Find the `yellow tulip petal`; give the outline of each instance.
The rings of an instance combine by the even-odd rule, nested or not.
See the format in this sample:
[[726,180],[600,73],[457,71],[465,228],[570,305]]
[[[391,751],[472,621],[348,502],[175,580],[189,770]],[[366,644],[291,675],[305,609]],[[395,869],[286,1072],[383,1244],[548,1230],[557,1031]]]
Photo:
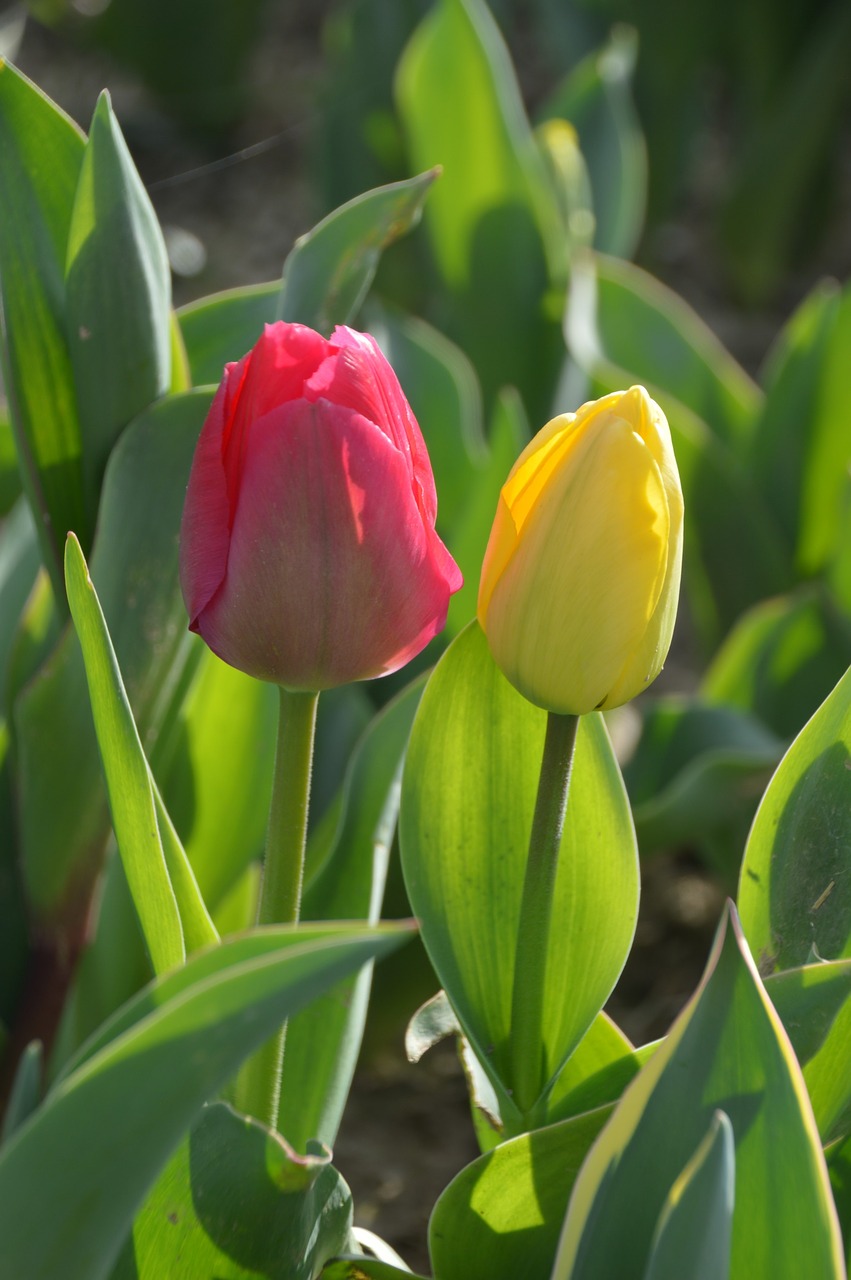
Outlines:
[[[659,466],[642,438],[615,410],[619,397],[606,397],[593,415],[592,429],[579,429],[571,447],[569,463],[561,468],[547,467],[547,481],[525,518],[522,532],[507,564],[491,590],[485,629],[495,658],[512,682],[533,701],[554,711],[581,713],[592,709],[606,699],[611,682],[623,671],[629,655],[643,640],[666,578],[670,524],[668,501]],[[581,410],[576,425],[586,427]]]

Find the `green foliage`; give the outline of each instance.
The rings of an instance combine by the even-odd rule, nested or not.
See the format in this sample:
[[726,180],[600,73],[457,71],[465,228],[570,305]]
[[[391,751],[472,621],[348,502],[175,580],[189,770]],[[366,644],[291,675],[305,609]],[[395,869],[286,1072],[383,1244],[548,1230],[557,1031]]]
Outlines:
[[[808,1271],[825,1277],[842,1276],[841,1241],[822,1152],[798,1066],[760,982],[734,917],[722,923],[704,981],[668,1036],[627,1091],[578,1177],[553,1270],[554,1280],[570,1280],[616,1272],[625,1278],[672,1274],[662,1268],[673,1231],[683,1240],[679,1256],[682,1272],[742,1280],[751,1276],[794,1277]],[[735,1188],[728,1261],[718,1250],[725,1242],[733,1179]],[[795,1181],[777,1179],[774,1171],[785,1162],[796,1167]],[[703,1195],[703,1213],[695,1224],[695,1197]],[[735,1145],[734,1160],[726,1137],[730,1125]],[[715,1215],[714,1234],[707,1229]]]
[[[507,45],[483,0],[359,0],[337,8],[323,160],[337,207],[292,246],[280,280],[199,299],[174,316],[161,230],[108,102],[100,97],[88,139],[24,76],[0,62],[0,345],[5,395],[0,408],[0,1043],[9,1089],[0,1149],[0,1274],[30,1279],[159,1280],[160,1276],[383,1280],[412,1274],[392,1248],[353,1227],[351,1193],[330,1162],[365,1028],[374,960],[398,948],[412,928],[380,923],[398,819],[406,887],[441,991],[413,1017],[407,1041],[415,1058],[443,1036],[457,1037],[482,1155],[459,1172],[435,1204],[428,1238],[435,1280],[514,1277],[735,1280],[842,1276],[851,1231],[851,900],[847,883],[851,584],[847,425],[850,294],[839,285],[818,285],[789,320],[756,383],[681,298],[627,260],[643,234],[648,178],[664,134],[670,161],[688,124],[668,104],[718,42],[717,19],[701,7],[689,29],[640,3],[620,16],[653,21],[656,41],[547,0],[527,6],[526,22],[575,63],[529,124]],[[466,579],[450,604],[446,631],[411,674],[322,694],[301,925],[252,929],[273,772],[277,692],[227,667],[188,632],[177,572],[181,513],[193,449],[224,364],[240,358],[277,317],[329,331],[349,322],[377,335],[422,426],[437,480],[439,530]],[[479,572],[501,488],[520,450],[548,416],[642,381],[670,419],[685,495],[689,694],[646,701],[612,729],[635,740],[623,779],[601,715],[582,718],[554,886],[538,1017],[516,1019],[518,931],[546,718],[499,674],[475,618]],[[765,297],[789,255],[837,113],[847,58],[848,15],[830,11],[808,26],[798,11],[773,20],[736,98],[750,101],[754,129],[721,224],[740,292]],[[603,1009],[633,945],[639,890],[638,852],[695,851],[738,896],[747,945],[730,910],[697,993],[664,1039],[635,1048]],[[287,1022],[279,1133],[230,1107],[237,1068]],[[125,29],[108,10],[91,30],[131,62],[149,64],[142,7],[132,6]],[[202,22],[208,81],[231,37],[234,66],[247,50],[253,11],[238,34],[217,14]],[[221,101],[188,109],[195,120],[218,124],[235,110],[230,66],[220,73]],[[184,14],[149,79],[171,97]],[[418,999],[404,958],[393,975],[410,1008]],[[515,33],[512,5],[498,16]]]
[[[496,667],[475,621],[453,642],[429,682],[414,724],[405,770],[400,838],[407,889],[430,957],[468,1039],[497,1090],[510,1101],[513,1082],[509,1041],[516,933],[546,715],[515,692]],[[584,717],[580,730],[555,892],[541,1024],[526,1051],[540,1060],[537,1072],[538,1093],[543,1095],[590,1025],[617,979],[631,944],[637,907],[638,883],[634,835],[625,794],[601,717]],[[582,940],[597,933],[592,920],[603,914],[607,929],[590,951]],[[453,707],[452,721],[446,722],[445,705]],[[509,1128],[516,1118],[502,1115]]]

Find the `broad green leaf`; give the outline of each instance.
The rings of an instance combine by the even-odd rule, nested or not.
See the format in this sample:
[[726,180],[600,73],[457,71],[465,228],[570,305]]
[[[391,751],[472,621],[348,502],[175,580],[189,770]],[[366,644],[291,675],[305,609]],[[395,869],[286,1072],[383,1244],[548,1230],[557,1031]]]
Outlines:
[[316,1144],[301,1156],[274,1130],[222,1103],[207,1106],[172,1158],[134,1220],[132,1233],[109,1280],[159,1280],[178,1273],[182,1280],[290,1280],[313,1280],[326,1259],[344,1250],[349,1245],[352,1213],[351,1192],[330,1162],[330,1152]]
[[[618,1275],[619,1280],[644,1280],[658,1222],[676,1182],[704,1138],[717,1109],[725,1111],[735,1138],[735,1192],[729,1274],[732,1280],[771,1276],[777,1280],[795,1280],[804,1274],[839,1280],[844,1274],[838,1225],[830,1196],[823,1154],[801,1074],[779,1020],[766,995],[733,913],[722,921],[703,981],[668,1035],[627,1090],[586,1161],[574,1187],[552,1280]],[[795,1169],[795,1178],[778,1177],[777,1170]],[[692,1276],[691,1260],[685,1259],[681,1274]]]
[[[432,964],[481,1063],[496,1082],[511,1089],[510,1017],[517,930],[530,831],[547,715],[521,697],[497,670],[478,624],[472,623],[451,645],[428,682],[413,728],[404,774],[400,837],[406,885]],[[625,791],[601,717],[592,714],[581,720],[553,903],[540,1038],[527,1049],[539,1062],[539,1089],[543,1094],[594,1020],[619,976],[633,937],[638,899],[637,853]]]
[[781,762],[761,802],[746,847],[739,887],[739,908],[745,933],[764,974],[805,964],[813,946],[820,957],[831,960],[851,955],[851,886],[847,874],[847,853],[851,836],[851,767],[851,674],[849,670],[795,740]]
[[498,398],[492,415],[488,457],[478,469],[465,501],[448,534],[448,545],[464,576],[463,586],[450,599],[446,633],[456,635],[475,616],[480,573],[501,489],[513,465],[529,438],[529,429],[520,398],[513,389],[505,389]]
[[69,231],[65,277],[67,328],[80,421],[81,456],[86,526],[77,532],[87,552],[98,511],[100,489],[108,457],[123,427],[169,390],[171,377],[170,276],[167,255],[157,219],[112,112],[108,93],[104,91],[98,100],[84,154]]
[[623,772],[631,800],[642,857],[666,849],[688,846],[697,850],[733,890],[737,882],[742,850],[759,798],[783,752],[783,743],[753,718],[726,706],[712,706],[697,698],[673,697],[642,701],[642,730],[634,751]]
[[844,525],[849,506],[849,460],[851,456],[846,433],[842,430],[847,400],[847,353],[851,339],[851,289],[846,288],[839,297],[832,328],[825,346],[817,391],[808,409],[813,418],[807,470],[803,478],[801,504],[801,527],[797,550],[800,571],[805,574],[816,572],[835,556],[844,537]]
[[[307,885],[302,906],[303,920],[358,919],[373,925],[379,920],[399,804],[400,772],[412,721],[422,692],[423,680],[418,680],[374,717],[355,750],[346,771],[336,828],[328,854]],[[372,972],[366,966],[357,977],[346,981],[298,1015],[288,1026],[278,1127],[296,1149],[302,1150],[310,1138],[333,1145],[351,1085],[366,1018]]]
[[851,643],[851,626],[841,615],[825,590],[817,585],[806,585],[789,594],[760,602],[741,617],[708,667],[702,686],[703,695],[712,703],[734,707],[753,714],[786,740],[796,734],[846,671]]
[[64,270],[73,203],[84,150],[84,137],[77,128],[40,90],[8,63],[0,59],[0,246],[0,287],[4,316],[3,373],[25,489],[36,518],[43,555],[58,598],[62,601],[62,543],[66,530],[85,528],[79,425],[65,323]]
[[488,452],[483,433],[481,395],[475,373],[462,351],[435,329],[421,320],[395,311],[370,306],[366,319],[369,332],[376,337],[394,369],[422,430],[433,469],[438,497],[438,527],[444,534],[451,528],[468,503],[476,482],[475,466],[483,464]]
[[429,1223],[429,1249],[434,1275],[440,1280],[470,1280],[471,1276],[506,1277],[546,1277],[551,1267],[571,1189],[588,1152],[612,1111],[609,1106],[513,1138],[472,1162],[455,1177],[438,1199]]
[[706,1134],[670,1191],[659,1217],[644,1280],[680,1280],[686,1268],[690,1280],[727,1280],[729,1274],[730,1242],[735,1194],[735,1152],[732,1126],[726,1114],[719,1110],[714,1115]]
[[43,1063],[43,1049],[40,1041],[31,1041],[19,1059],[3,1117],[0,1133],[0,1145],[8,1141],[14,1133],[29,1117],[35,1110],[39,1103],[42,1091]]
[[600,1012],[562,1069],[547,1100],[547,1123],[553,1123],[617,1100],[627,1084],[639,1070],[643,1060],[642,1051],[636,1051],[630,1042],[607,1014]]
[[275,318],[308,325],[328,335],[335,325],[349,323],[357,312],[365,297],[384,249],[416,225],[420,218],[423,203],[438,173],[434,168],[413,178],[381,187],[358,196],[330,214],[315,227],[297,240],[285,263]]
[[632,98],[631,85],[637,54],[636,31],[624,26],[614,27],[606,46],[585,58],[575,67],[547,101],[541,114],[542,119],[565,118],[576,129],[583,156],[587,163],[592,190],[595,225],[594,246],[602,252],[626,259],[632,257],[643,227],[647,192],[647,159],[644,138]]
[[439,273],[452,296],[445,329],[466,350],[480,374],[488,407],[501,387],[509,383],[521,389],[536,420],[547,412],[559,350],[552,313],[545,315],[547,305],[559,310],[566,274],[566,253],[556,198],[526,116],[509,54],[484,0],[438,0],[411,38],[397,67],[396,95],[413,167],[443,166],[443,174],[425,209],[424,224]]
[[21,479],[11,421],[8,415],[8,405],[5,405],[0,393],[0,516],[5,516],[10,510],[21,491]]
[[808,1093],[822,1140],[825,1144],[851,1131],[851,1082],[847,1067],[851,1051],[851,959],[816,963],[774,974],[766,980],[766,989],[785,1027],[804,1075]]
[[783,534],[790,558],[795,554],[801,531],[803,491],[814,434],[818,423],[818,401],[824,362],[839,310],[839,290],[835,282],[826,282],[817,286],[805,299],[781,333],[767,360],[763,376],[765,398],[757,418],[749,451],[750,466],[756,483]]
[[737,449],[749,438],[762,398],[758,388],[701,319],[679,296],[641,269],[625,261],[600,254],[587,254],[574,267],[565,324],[569,349],[582,366],[595,376],[599,367],[613,364],[632,378],[673,397],[708,424],[722,441]]
[[241,1062],[270,1036],[275,1027],[339,979],[373,957],[393,950],[409,934],[405,929],[340,926],[301,934],[290,926],[242,936],[189,959],[186,965],[148,988],[91,1042],[73,1069],[56,1084],[41,1107],[0,1152],[0,1273],[36,1280],[100,1280],[108,1275],[140,1203],[201,1106],[233,1075]]
[[833,1147],[827,1154],[827,1160],[833,1194],[845,1242],[845,1251],[846,1265],[851,1267],[851,1138],[846,1138],[843,1142]]
[[[114,449],[106,475],[91,569],[143,746],[156,771],[155,744],[174,695],[182,695],[181,678],[188,662],[201,651],[189,633],[177,575],[178,529],[192,455],[210,399],[209,393],[194,392],[160,401],[132,424]],[[52,659],[18,696],[14,719],[20,776],[19,817],[24,873],[37,920],[62,930],[61,912],[71,893],[84,896],[102,858],[109,825],[83,664],[72,632],[65,635]],[[151,495],[156,495],[157,520],[151,521]]]
[[167,741],[159,741],[157,774],[166,803],[182,839],[205,902],[213,912],[252,860],[262,855],[268,817],[277,723],[278,696],[275,687],[244,675],[204,649],[192,682]]
[[151,778],[99,603],[77,540],[70,534],[66,548],[66,580],[69,603],[85,664],[95,726],[108,791],[113,824],[129,885],[156,974],[183,963],[185,952],[181,915],[167,868],[161,840]]
[[251,349],[261,335],[264,324],[275,321],[280,282],[276,281],[223,291],[184,306],[177,313],[190,366],[193,385],[218,384],[222,377],[225,364],[239,359]]
[[5,714],[7,710],[7,678],[10,655],[14,644],[19,617],[31,591],[41,562],[36,529],[30,509],[24,499],[18,499],[0,529],[0,713]]

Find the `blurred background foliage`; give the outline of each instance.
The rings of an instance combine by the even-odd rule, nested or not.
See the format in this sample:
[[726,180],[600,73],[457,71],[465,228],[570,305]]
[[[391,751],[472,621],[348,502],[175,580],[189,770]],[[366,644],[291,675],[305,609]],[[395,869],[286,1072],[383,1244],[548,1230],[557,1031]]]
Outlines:
[[[441,495],[440,529],[465,571],[467,586],[452,604],[447,634],[455,634],[473,613],[478,571],[499,486],[529,432],[562,408],[639,380],[661,401],[672,424],[687,500],[686,602],[666,684],[617,725],[643,851],[695,848],[731,888],[756,798],[781,751],[848,666],[851,643],[848,366],[851,296],[838,284],[849,264],[849,84],[851,7],[839,0],[782,5],[701,0],[685,12],[660,0],[372,0],[295,4],[144,0],[32,0],[0,14],[0,45],[81,119],[81,73],[114,86],[130,145],[163,225],[187,363],[173,365],[172,390],[216,381],[222,364],[252,345],[260,324],[281,314],[327,326],[341,314],[374,331],[391,357],[426,433]],[[329,705],[328,766],[317,770],[317,817],[331,804],[342,764],[373,708],[405,684],[401,675]],[[9,628],[3,662],[14,659],[10,689],[22,689],[20,725],[39,722],[25,683],[55,642],[58,623],[30,597],[27,646]],[[32,534],[16,507],[0,586],[13,618],[29,597],[36,552]],[[0,417],[0,499],[9,512],[19,489],[10,421]],[[86,529],[93,526],[103,463],[114,437],[108,434],[86,497]],[[283,286],[273,279],[296,237],[325,216],[288,258]],[[398,193],[361,199],[361,192],[398,182]],[[230,284],[236,291],[195,302],[199,295]],[[153,380],[138,406],[165,389]]]
[[[697,0],[687,11],[664,0],[493,0],[357,0],[291,5],[268,0],[34,0],[0,9],[0,49],[86,128],[102,84],[109,85],[129,153],[105,100],[98,106],[89,147],[110,158],[113,205],[95,218],[103,259],[70,272],[66,254],[90,211],[75,202],[84,139],[36,95],[0,82],[0,147],[22,162],[13,182],[0,180],[0,262],[8,331],[20,336],[6,368],[34,389],[27,424],[32,456],[15,443],[8,407],[0,406],[0,670],[0,1041],[28,1000],[68,998],[53,1052],[57,1064],[148,974],[109,823],[81,664],[65,617],[55,541],[74,522],[82,533],[149,761],[220,929],[235,929],[251,918],[269,782],[270,692],[199,655],[186,633],[176,576],[176,532],[191,449],[223,362],[239,357],[276,315],[325,327],[350,322],[374,332],[394,364],[427,438],[440,496],[439,528],[467,578],[449,611],[448,638],[473,617],[479,568],[500,486],[526,438],[553,413],[640,380],[665,407],[675,440],[688,510],[684,598],[674,651],[654,692],[610,719],[630,794],[648,886],[658,854],[684,852],[733,893],[754,808],[784,750],[851,662],[851,291],[851,151],[849,141],[851,6],[843,2]],[[417,673],[410,668],[387,680],[337,691],[321,701],[312,837],[318,866],[360,820],[340,779],[364,768],[376,712]],[[65,337],[87,290],[102,286],[113,337],[126,315],[114,279],[132,289],[154,278],[149,382],[130,387],[120,365],[103,360],[112,400]],[[34,464],[61,414],[70,435],[95,429],[97,449],[71,449],[62,473],[42,466],[53,522],[22,499],[18,463]],[[436,984],[422,952],[383,972],[377,1018],[398,1021]],[[652,967],[679,985],[634,1034],[660,1034],[696,976],[676,949]],[[397,861],[390,862],[385,915],[408,911]],[[146,228],[130,273],[123,200]],[[52,253],[45,279],[21,249],[42,234]],[[53,381],[36,378],[48,346],[55,357]],[[147,536],[154,490],[160,537]],[[241,767],[222,766],[223,738]],[[714,925],[717,895],[700,918]],[[80,522],[61,506],[76,499]]]
[[[587,108],[592,82],[600,76],[616,98],[624,81],[632,81],[637,114],[650,156],[642,256],[653,263],[664,224],[698,202],[704,205],[730,291],[743,304],[760,305],[781,293],[788,270],[809,263],[830,228],[844,180],[839,142],[847,138],[851,11],[843,0],[789,0],[780,7],[765,0],[699,0],[686,10],[668,0],[495,0],[491,7],[518,65],[525,99],[533,117],[552,115],[554,104],[579,117],[580,140],[599,176],[601,164],[594,141],[600,124]],[[408,155],[393,92],[394,73],[404,46],[430,6],[429,0],[341,0],[304,5],[244,0],[239,5],[213,0],[29,0],[28,12],[72,42],[101,49],[144,81],[170,118],[217,146],[251,109],[253,57],[277,19],[275,9],[288,11],[288,23],[319,34],[324,55],[311,108],[320,110],[307,152],[324,212],[368,187],[406,175]],[[601,247],[631,253],[642,227],[633,213],[627,237],[615,245],[607,234]],[[642,160],[633,158],[631,178],[642,192],[645,185]],[[20,4],[8,8],[9,25],[24,8]],[[632,106],[621,103],[615,109],[627,116]]]

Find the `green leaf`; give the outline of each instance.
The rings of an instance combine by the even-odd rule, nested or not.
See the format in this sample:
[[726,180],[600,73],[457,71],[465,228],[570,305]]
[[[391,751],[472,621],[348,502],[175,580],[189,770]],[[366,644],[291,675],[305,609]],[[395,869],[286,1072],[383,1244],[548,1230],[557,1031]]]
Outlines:
[[492,416],[488,457],[478,468],[463,505],[448,534],[448,545],[464,576],[463,586],[450,600],[446,631],[449,636],[457,634],[476,614],[479,577],[501,490],[516,459],[529,438],[529,428],[519,395],[513,389],[506,389],[498,396]]
[[[210,403],[210,394],[196,392],[163,400],[139,417],[122,436],[111,458],[104,484],[96,545],[91,568],[142,743],[156,771],[155,745],[173,697],[182,696],[181,675],[199,644],[186,630],[186,616],[178,581],[178,530],[187,479],[198,433]],[[62,913],[72,900],[78,902],[100,865],[109,825],[83,664],[72,632],[65,635],[52,659],[19,695],[14,711],[20,785],[19,816],[24,872],[36,918],[47,929],[65,930]],[[151,521],[151,495],[156,494],[157,520]]]
[[631,85],[637,56],[637,34],[631,27],[619,26],[613,29],[606,46],[588,56],[572,70],[545,105],[541,114],[541,119],[564,118],[576,129],[591,181],[595,222],[594,246],[602,252],[626,259],[633,257],[643,227],[647,194],[647,160],[645,142],[632,98]]
[[222,377],[225,363],[239,360],[260,338],[264,324],[275,321],[281,281],[277,281],[223,291],[184,306],[177,313],[190,366],[193,385],[218,384]]
[[[335,833],[327,856],[306,886],[302,908],[303,920],[357,919],[373,925],[379,920],[399,804],[401,764],[424,682],[421,678],[393,700],[373,720],[357,745],[346,771]],[[372,973],[367,965],[356,978],[345,981],[288,1024],[278,1127],[300,1151],[312,1137],[330,1145],[334,1144],[354,1071],[365,1025]]]
[[724,443],[737,447],[749,438],[762,397],[757,387],[701,319],[679,296],[637,266],[613,257],[587,253],[574,267],[565,324],[569,349],[585,370],[595,377],[607,365],[674,398],[706,422]]
[[285,262],[276,318],[306,324],[328,335],[335,325],[349,323],[363,302],[384,249],[416,225],[420,218],[423,203],[439,171],[432,169],[413,178],[374,189],[357,197],[331,213],[309,232],[299,238]]
[[426,207],[424,224],[440,277],[453,297],[446,314],[448,334],[464,348],[480,374],[488,407],[500,388],[508,383],[522,389],[535,420],[547,413],[560,345],[553,321],[560,307],[567,266],[564,239],[556,198],[524,110],[509,54],[483,0],[439,0],[413,34],[397,67],[396,95],[413,167],[443,166],[443,175]]
[[423,433],[432,465],[438,497],[438,527],[444,533],[450,529],[469,501],[476,482],[476,467],[482,465],[488,453],[482,427],[481,394],[474,370],[461,350],[430,325],[415,317],[370,305],[366,318],[369,331],[376,337],[398,377]]
[[755,480],[785,539],[789,558],[794,555],[801,535],[803,491],[814,437],[819,426],[826,427],[818,419],[818,401],[824,363],[836,323],[839,307],[838,286],[833,282],[823,282],[808,295],[785,327],[769,355],[764,372],[765,399],[757,419],[749,453],[750,464]]
[[832,1189],[845,1242],[845,1251],[846,1265],[851,1266],[851,1138],[846,1138],[842,1143],[835,1146],[826,1154]]
[[700,698],[673,697],[641,700],[642,728],[635,750],[623,771],[632,805],[642,857],[666,849],[689,846],[699,852],[733,890],[738,880],[741,853],[759,798],[783,752],[783,743],[753,718],[726,706],[709,706]]
[[702,691],[707,700],[754,714],[775,733],[787,739],[796,734],[842,676],[848,664],[851,629],[826,591],[818,585],[806,585],[790,594],[762,601],[746,612],[737,622],[705,673]]
[[31,591],[41,562],[36,529],[31,512],[25,500],[20,499],[11,510],[0,531],[0,714],[7,713],[7,680],[9,663],[19,624],[19,617]]
[[734,1205],[735,1157],[733,1130],[728,1116],[721,1110],[715,1112],[707,1132],[671,1189],[659,1217],[644,1280],[680,1280],[686,1267],[690,1280],[727,1280],[729,1273],[730,1243]]
[[112,112],[108,93],[104,91],[98,100],[84,154],[69,232],[65,278],[67,327],[80,419],[81,461],[86,518],[85,528],[76,531],[87,551],[98,510],[100,488],[108,457],[123,427],[168,390],[171,378],[170,273],[166,251],[157,219]]
[[[547,715],[520,696],[497,670],[478,624],[474,622],[455,640],[434,671],[425,692],[413,728],[404,774],[400,837],[406,885],[433,966],[482,1065],[495,1082],[511,1089],[510,1018],[517,930],[530,831]],[[528,1048],[540,1061],[540,1091],[544,1092],[594,1020],[619,975],[633,938],[638,896],[637,857],[631,818],[622,782],[601,716],[582,717],[555,888],[540,1039]]]
[[772,975],[766,981],[767,991],[782,1020],[803,1073],[819,1132],[824,1145],[851,1131],[851,1082],[847,1068],[851,1050],[851,960],[811,964]]
[[4,404],[0,394],[0,516],[6,516],[21,492],[21,478],[18,465],[17,454],[11,421],[8,415],[8,406]]
[[97,737],[109,795],[113,824],[129,885],[156,974],[182,963],[185,953],[181,916],[166,864],[159,829],[150,773],[127,699],[105,621],[77,539],[70,534],[66,545],[66,579],[69,603],[84,659]]
[[588,1152],[612,1111],[608,1106],[511,1139],[472,1162],[457,1175],[437,1200],[429,1225],[429,1248],[434,1275],[441,1280],[470,1280],[470,1276],[507,1277],[545,1277],[550,1270],[572,1186]]
[[134,1221],[132,1236],[109,1280],[156,1280],[179,1274],[183,1280],[258,1280],[313,1280],[326,1259],[348,1247],[352,1214],[350,1190],[330,1162],[330,1151],[315,1144],[305,1155],[298,1155],[278,1133],[221,1103],[207,1106],[166,1167]]
[[[586,1161],[574,1187],[552,1280],[618,1275],[619,1280],[644,1280],[658,1224],[675,1184],[706,1135],[716,1110],[723,1110],[731,1122],[735,1143],[735,1192],[729,1274],[735,1280],[767,1276],[792,1280],[805,1274],[838,1280],[844,1275],[838,1224],[830,1196],[824,1159],[800,1070],[732,914],[723,920],[701,986],[668,1035],[627,1090]],[[683,1258],[679,1275],[694,1275],[691,1258]],[[779,1177],[778,1170],[795,1169],[795,1178]],[[723,1192],[723,1179],[715,1184],[715,1193]]]
[[628,1039],[605,1012],[600,1012],[560,1072],[547,1101],[547,1123],[553,1123],[618,1100],[625,1087],[638,1071],[647,1053],[647,1049],[636,1051]]
[[181,837],[205,902],[213,912],[252,861],[262,854],[268,818],[278,711],[277,689],[230,667],[204,647],[192,681],[167,740],[159,742],[157,774],[166,803]]
[[43,554],[58,600],[62,600],[62,543],[67,529],[85,527],[79,428],[71,363],[66,338],[64,290],[66,247],[76,188],[84,151],[84,138],[75,125],[34,85],[6,62],[0,59],[0,235],[0,286],[4,316],[3,373],[26,493],[35,515]]
[[[759,391],[702,322],[683,301],[639,269],[613,259],[587,254],[574,259],[569,301],[565,317],[565,334],[571,355],[593,383],[592,394],[598,395],[643,382],[666,413],[672,432],[686,506],[685,579],[697,625],[708,648],[713,645],[752,602],[788,587],[791,567],[784,556],[782,542],[743,464],[743,454],[760,400]],[[738,566],[735,576],[728,571],[732,561]],[[725,510],[725,521],[718,520],[718,510]]]
[[851,956],[851,886],[847,874],[847,853],[851,836],[851,807],[848,802],[851,780],[851,674],[849,670],[795,740],[781,762],[761,802],[746,846],[739,889],[739,908],[745,933],[764,974],[801,965],[808,959],[812,946],[824,960]]
[[239,937],[189,959],[186,965],[148,988],[104,1029],[0,1153],[0,1272],[35,1280],[99,1280],[109,1274],[138,1206],[199,1109],[235,1072],[240,1063],[271,1035],[274,1028],[332,984],[373,957],[394,950],[410,932],[387,926],[377,930],[340,926],[304,932],[286,926]]
[[43,1070],[43,1048],[40,1041],[32,1041],[27,1046],[19,1060],[3,1118],[2,1129],[0,1133],[0,1145],[5,1144],[36,1109],[41,1098]]

